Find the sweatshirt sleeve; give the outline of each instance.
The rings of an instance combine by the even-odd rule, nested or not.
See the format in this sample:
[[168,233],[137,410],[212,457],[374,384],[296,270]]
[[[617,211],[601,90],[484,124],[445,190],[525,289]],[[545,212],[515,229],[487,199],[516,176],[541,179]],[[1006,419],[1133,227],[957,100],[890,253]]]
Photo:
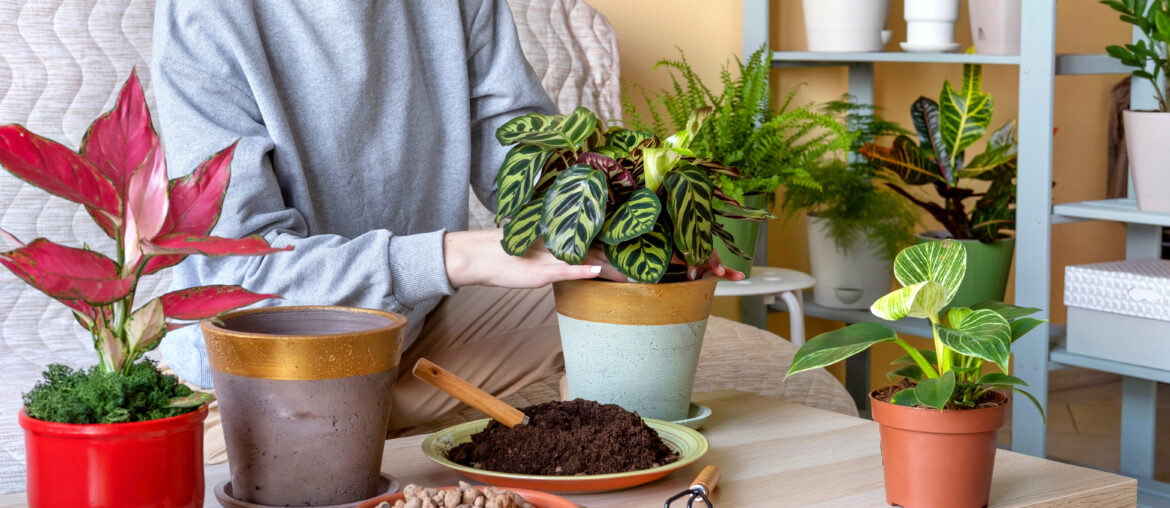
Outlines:
[[473,190],[482,203],[495,212],[496,175],[509,147],[502,147],[495,138],[496,129],[511,118],[528,113],[556,114],[556,109],[524,55],[519,41],[511,12],[506,0],[483,0],[475,12],[468,12],[468,62],[471,90],[471,129],[472,143],[471,176]]
[[287,206],[274,168],[274,144],[250,92],[232,81],[202,70],[202,66],[167,53],[165,44],[155,58],[152,73],[160,127],[172,177],[190,172],[201,160],[239,139],[231,167],[231,181],[214,235],[236,238],[259,233],[275,246],[293,246],[294,250],[261,257],[216,257],[192,256],[176,268],[175,285],[238,284],[254,292],[281,294],[287,303],[343,305],[384,309],[407,314],[415,304],[453,293],[446,274],[443,255],[443,231],[398,236],[385,229],[371,231],[351,239],[334,234],[309,234],[305,218],[297,209]]

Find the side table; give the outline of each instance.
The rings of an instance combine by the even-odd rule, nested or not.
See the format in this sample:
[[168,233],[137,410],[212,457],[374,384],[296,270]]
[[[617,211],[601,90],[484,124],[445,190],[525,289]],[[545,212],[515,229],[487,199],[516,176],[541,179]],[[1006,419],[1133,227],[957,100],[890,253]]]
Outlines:
[[[815,286],[815,280],[812,276],[795,270],[774,267],[752,266],[752,277],[739,281],[719,280],[715,293],[716,296],[761,297],[765,306],[772,304],[778,296],[786,305],[790,314],[790,329],[789,340],[798,347],[805,342],[803,308],[801,290]],[[743,320],[761,329],[766,328],[766,313],[757,318]],[[745,301],[745,306],[750,304]]]

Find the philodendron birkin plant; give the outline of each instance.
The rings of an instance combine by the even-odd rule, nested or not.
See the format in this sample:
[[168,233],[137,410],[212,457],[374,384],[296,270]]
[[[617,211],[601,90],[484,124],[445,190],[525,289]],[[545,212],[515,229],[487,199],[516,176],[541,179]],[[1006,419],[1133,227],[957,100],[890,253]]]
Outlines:
[[0,164],[12,174],[56,196],[84,205],[90,215],[115,244],[116,257],[112,259],[88,247],[67,247],[40,237],[26,244],[7,232],[0,232],[18,248],[0,254],[0,263],[21,279],[72,309],[75,318],[91,337],[101,365],[91,374],[133,376],[171,388],[173,397],[158,400],[157,393],[123,397],[127,404],[140,404],[143,399],[155,399],[163,407],[95,408],[98,388],[79,388],[83,393],[54,390],[52,384],[69,382],[73,374],[68,368],[53,365],[46,373],[49,379],[25,397],[27,413],[34,418],[65,423],[112,423],[173,416],[195,410],[209,399],[208,395],[193,392],[176,381],[163,381],[152,364],[137,360],[156,347],[167,331],[275,296],[254,293],[237,286],[204,286],[173,291],[135,307],[137,284],[141,278],[177,264],[190,254],[219,255],[264,255],[292,248],[273,248],[259,235],[238,240],[209,236],[217,221],[228,185],[235,143],[212,156],[188,175],[168,181],[163,148],[152,124],[141,85],[133,72],[123,87],[113,110],[94,120],[77,152],[17,125],[0,126]]
[[[982,302],[971,307],[946,308],[964,278],[966,270],[966,251],[956,242],[950,239],[907,247],[897,255],[894,264],[895,277],[904,286],[881,298],[872,305],[871,312],[881,319],[893,321],[908,317],[929,319],[933,333],[934,350],[918,350],[902,339],[888,325],[872,322],[861,322],[817,336],[805,343],[796,354],[787,375],[827,366],[852,356],[878,343],[891,342],[903,348],[907,354],[895,362],[898,368],[890,373],[891,380],[900,377],[912,380],[915,384],[897,392],[889,402],[905,406],[920,406],[942,410],[980,407],[991,390],[1005,389],[1024,394],[1042,409],[1034,397],[1022,389],[1024,381],[1010,374],[1009,356],[1011,344],[1044,321],[1029,316],[1040,309],[1018,307],[995,301]],[[983,372],[987,362],[998,366],[1001,372]]]
[[[600,247],[615,268],[635,282],[652,283],[663,281],[673,258],[692,266],[704,265],[711,258],[715,234],[731,245],[732,239],[715,220],[715,215],[748,220],[776,218],[768,211],[744,207],[723,193],[714,174],[739,177],[738,171],[719,162],[696,157],[688,147],[712,111],[708,108],[695,109],[683,130],[663,140],[647,132],[616,127],[606,128],[589,109],[581,107],[566,115],[529,114],[512,119],[497,130],[497,138],[502,145],[512,145],[497,176],[497,223],[505,220],[503,246],[509,254],[521,256],[540,238],[555,257],[573,265],[582,263],[591,247]],[[720,198],[731,206],[716,210],[711,200]]]

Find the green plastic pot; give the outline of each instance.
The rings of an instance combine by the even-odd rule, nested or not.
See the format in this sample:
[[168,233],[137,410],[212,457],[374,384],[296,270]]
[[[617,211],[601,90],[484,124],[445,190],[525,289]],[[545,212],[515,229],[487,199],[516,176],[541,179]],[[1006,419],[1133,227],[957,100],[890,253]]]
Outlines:
[[[751,221],[725,218],[717,215],[717,222],[722,225],[724,229],[732,235],[738,248],[750,256],[745,259],[731,253],[723,241],[717,236],[714,240],[714,246],[720,257],[724,266],[740,271],[750,278],[754,254],[757,242],[759,230],[762,221]],[[748,207],[763,208],[767,205],[767,197],[764,193],[746,195],[743,204]],[[716,209],[722,209],[727,206],[723,201],[716,201]]]
[[[969,307],[974,304],[988,300],[1003,301],[1014,252],[1014,238],[1004,238],[990,244],[983,243],[976,240],[955,240],[963,245],[967,253],[967,274],[951,303],[951,307]],[[933,231],[918,234],[917,243],[942,240],[950,237],[948,232]]]

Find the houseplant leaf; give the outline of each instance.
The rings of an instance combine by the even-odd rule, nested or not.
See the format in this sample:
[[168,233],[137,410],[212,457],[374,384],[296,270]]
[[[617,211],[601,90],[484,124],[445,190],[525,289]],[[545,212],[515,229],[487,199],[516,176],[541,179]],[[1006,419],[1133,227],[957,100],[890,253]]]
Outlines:
[[965,275],[966,269],[966,250],[961,244],[953,240],[948,239],[940,241],[932,241],[911,246],[899,252],[894,261],[894,273],[898,281],[905,287],[925,281],[934,281],[947,289],[944,303],[949,303],[958,289]]
[[167,330],[162,302],[157,298],[151,300],[131,314],[126,323],[125,328],[128,350],[132,352],[143,351],[148,351],[154,348],[163,337]]
[[157,135],[153,129],[144,94],[136,72],[132,71],[131,75],[124,84],[118,96],[114,108],[96,119],[88,129],[81,143],[80,153],[108,178],[120,196],[126,196],[131,176],[144,163],[159,144]]
[[91,304],[106,304],[123,298],[133,289],[136,279],[132,276],[122,278],[114,261],[96,252],[63,246],[42,238],[14,250],[0,253],[0,262],[25,281],[52,297],[62,300],[78,299]]
[[730,232],[726,231],[720,223],[716,222],[714,229],[716,235],[724,242],[724,246],[734,255],[744,259],[750,259],[752,256],[744,251],[735,244],[735,238]]
[[616,188],[632,189],[636,187],[637,183],[631,172],[624,168],[613,158],[609,156],[594,152],[585,152],[578,157],[577,164],[585,164],[596,169],[604,172],[610,185]]
[[944,409],[946,405],[949,401],[956,385],[956,379],[953,371],[947,371],[937,378],[921,380],[914,389],[915,395],[920,404],[940,410]]
[[498,190],[496,200],[497,214],[495,219],[497,226],[503,218],[510,217],[528,203],[533,195],[534,187],[542,169],[552,153],[538,146],[528,145],[517,145],[508,151],[496,178],[496,184]]
[[1027,317],[1029,318],[1020,318],[1010,322],[1011,329],[1012,343],[1021,338],[1034,328],[1045,322],[1045,320]]
[[516,143],[537,146],[542,148],[575,150],[581,146],[597,128],[598,122],[596,116],[586,108],[578,107],[571,114],[550,116],[533,113],[516,117],[497,128],[496,136],[501,145],[508,145]]
[[924,149],[928,148],[933,158],[929,159],[931,171],[949,185],[954,184],[953,159],[941,127],[940,111],[939,106],[935,101],[925,97],[921,97],[911,105],[911,117],[919,136],[920,145]]
[[606,244],[615,245],[627,241],[651,231],[656,223],[662,206],[660,200],[654,192],[646,188],[642,188],[633,192],[629,198],[615,209],[609,216],[602,227],[600,239]]
[[897,337],[896,332],[888,326],[880,323],[860,322],[816,336],[799,349],[795,355],[787,375],[827,366],[848,358],[878,343],[895,341]]
[[991,310],[999,314],[1008,321],[1012,321],[1042,311],[1038,308],[1024,307],[1016,306],[996,301],[985,301],[974,304],[971,308],[975,310],[982,309],[986,309]]
[[63,145],[32,133],[20,125],[0,125],[0,165],[19,178],[57,196],[86,206],[105,213],[112,219],[121,218],[123,204],[114,184],[94,165]]
[[637,282],[646,283],[658,283],[667,271],[672,253],[670,241],[661,221],[654,224],[654,229],[635,238],[616,244],[603,244],[603,250],[608,260],[618,271]]
[[898,405],[908,407],[917,407],[920,403],[917,397],[914,388],[906,388],[894,394],[891,398],[889,402]]
[[541,235],[541,221],[544,202],[542,198],[530,202],[521,209],[503,228],[503,237],[501,244],[505,251],[514,256],[523,256]]
[[125,257],[123,267],[124,271],[137,270],[141,254],[141,241],[153,239],[162,229],[169,210],[168,187],[165,160],[160,145],[155,145],[142,166],[134,171],[130,178],[126,197],[125,230],[123,237]]
[[214,394],[200,391],[192,391],[192,393],[184,397],[178,397],[171,399],[166,407],[171,408],[176,408],[199,407],[206,403],[215,399]]
[[[939,113],[941,117],[940,129],[946,149],[946,156],[950,158],[949,168],[955,168],[958,156],[985,134],[991,119],[993,108],[993,101],[991,96],[982,91],[982,65],[965,64],[963,68],[963,82],[959,91],[954,90],[948,81],[944,81],[940,96]],[[943,152],[936,152],[940,159],[944,157]],[[949,176],[947,181],[954,183]]]
[[871,143],[865,144],[860,151],[871,162],[893,173],[908,185],[923,185],[928,183],[944,181],[936,172],[932,162],[924,155],[914,141],[903,135],[899,135],[894,141],[891,147],[887,148]]
[[665,177],[678,163],[682,156],[676,152],[668,148],[644,148],[642,151],[645,171],[644,170],[645,187],[656,193]]
[[173,233],[157,237],[145,245],[146,254],[199,254],[211,256],[238,255],[265,255],[283,251],[293,250],[291,246],[281,247],[271,247],[263,237],[255,235],[237,239],[179,233]]
[[545,196],[541,222],[545,226],[544,239],[545,245],[554,256],[570,264],[579,264],[583,262],[593,240],[600,231],[605,217],[607,190],[605,174],[586,165],[579,164],[571,167],[560,174]]
[[213,317],[225,312],[271,298],[281,298],[277,295],[255,293],[233,285],[215,285],[189,288],[173,291],[165,294],[159,298],[163,314],[168,318],[179,320],[198,320]]
[[873,303],[870,308],[872,314],[885,320],[894,321],[907,317],[930,318],[946,306],[946,291],[944,287],[933,281],[924,281],[919,283],[906,286],[885,295]]
[[644,142],[645,140],[653,138],[653,135],[644,131],[628,129],[623,129],[612,132],[607,136],[606,145],[617,148],[628,154],[632,153],[634,149]]
[[945,346],[962,354],[979,358],[996,363],[1003,371],[1008,372],[1011,340],[1011,329],[1009,323],[996,312],[985,309],[972,311],[957,323],[951,323],[950,327],[937,326],[937,332],[939,338]]
[[687,165],[667,175],[665,183],[668,197],[666,207],[674,225],[673,238],[675,246],[680,252],[686,263],[691,266],[699,266],[709,261],[713,247],[713,237],[714,217],[712,199],[714,186],[706,172],[692,165]]

